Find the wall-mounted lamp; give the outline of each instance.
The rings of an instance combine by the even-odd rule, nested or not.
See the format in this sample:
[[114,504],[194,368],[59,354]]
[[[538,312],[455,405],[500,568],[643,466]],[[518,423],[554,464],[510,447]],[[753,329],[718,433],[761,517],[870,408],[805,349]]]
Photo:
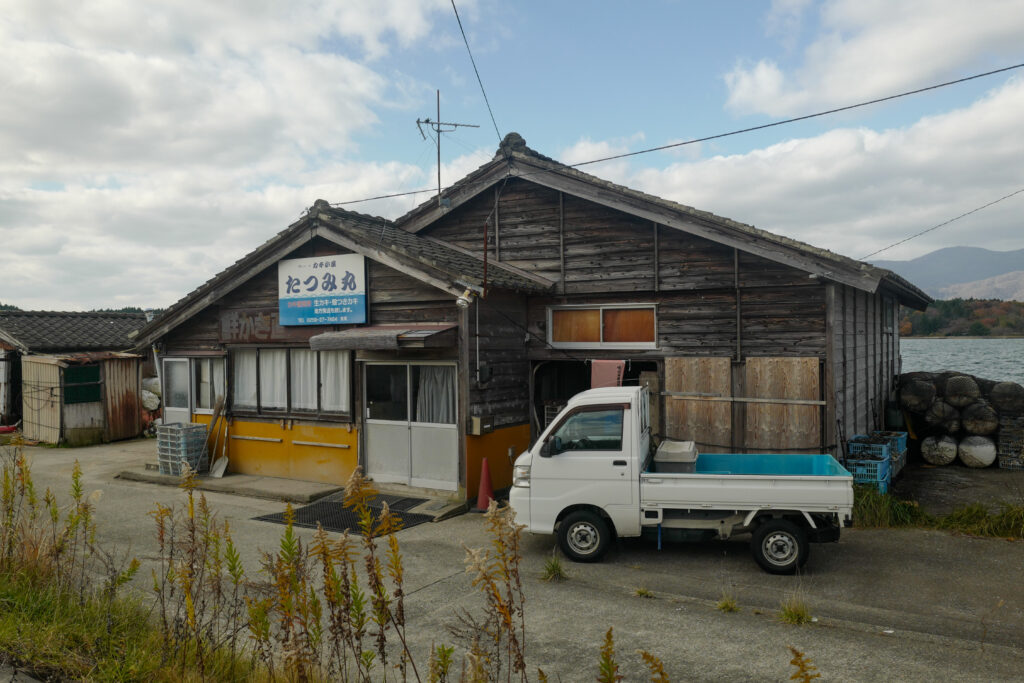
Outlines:
[[461,308],[466,308],[470,305],[471,301],[471,297],[473,293],[471,289],[467,288],[456,300],[456,305]]

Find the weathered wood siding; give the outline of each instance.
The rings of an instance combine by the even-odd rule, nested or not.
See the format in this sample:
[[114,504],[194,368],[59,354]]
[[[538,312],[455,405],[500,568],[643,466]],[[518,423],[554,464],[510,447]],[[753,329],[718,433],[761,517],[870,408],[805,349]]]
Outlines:
[[840,285],[831,285],[834,289],[829,299],[832,358],[830,363],[832,392],[834,396],[835,419],[840,424],[841,434],[832,434],[836,442],[883,427],[885,404],[894,389],[894,381],[899,369],[898,307],[890,295],[883,293],[873,295]]
[[[493,292],[469,309],[468,324],[469,389],[470,415],[475,416],[493,415],[495,428],[529,423],[529,384],[530,368],[523,329],[526,324],[526,303],[523,297]],[[489,366],[491,375],[489,381],[477,382],[477,349],[479,345],[479,364]],[[479,327],[476,316],[475,306],[479,306]]]
[[[572,303],[655,303],[658,307],[658,350],[629,354],[632,358],[683,355],[736,356],[825,356],[825,288],[801,271],[700,238],[522,180],[518,178],[459,207],[427,229],[426,233],[482,256],[486,221],[488,257],[535,273],[557,282],[552,298],[531,298],[528,319],[531,332],[546,340],[546,308],[550,305]],[[533,339],[528,346],[535,359],[556,359],[570,357]],[[619,353],[588,353],[586,357],[622,357]]]

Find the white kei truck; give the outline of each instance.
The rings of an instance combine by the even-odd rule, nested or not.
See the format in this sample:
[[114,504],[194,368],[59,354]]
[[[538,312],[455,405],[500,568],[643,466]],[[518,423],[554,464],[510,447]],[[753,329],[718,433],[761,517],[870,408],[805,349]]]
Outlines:
[[518,522],[533,534],[557,534],[560,549],[573,561],[596,562],[605,554],[613,537],[657,536],[660,549],[663,536],[691,540],[712,538],[727,539],[736,534],[751,532],[751,551],[756,562],[770,574],[796,573],[809,559],[809,542],[838,542],[841,527],[852,524],[853,477],[829,454],[755,454],[697,453],[691,442],[667,441],[652,450],[648,391],[642,387],[612,387],[587,390],[573,397],[532,446],[515,460],[510,502]]

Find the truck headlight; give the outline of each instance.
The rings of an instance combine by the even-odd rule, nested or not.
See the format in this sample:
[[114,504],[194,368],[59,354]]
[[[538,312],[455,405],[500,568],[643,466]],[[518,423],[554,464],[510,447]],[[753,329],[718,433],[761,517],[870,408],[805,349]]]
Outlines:
[[528,488],[530,487],[530,466],[515,466],[513,473],[513,487]]

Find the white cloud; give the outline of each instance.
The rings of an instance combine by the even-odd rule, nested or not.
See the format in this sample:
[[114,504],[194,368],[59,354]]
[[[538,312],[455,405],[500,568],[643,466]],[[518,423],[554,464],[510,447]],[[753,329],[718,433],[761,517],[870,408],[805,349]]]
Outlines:
[[[428,183],[421,168],[407,164],[351,161],[360,139],[377,125],[381,108],[407,107],[424,86],[401,72],[378,73],[374,65],[395,46],[406,47],[430,37],[437,18],[450,19],[448,0],[371,0],[271,2],[183,0],[175,3],[37,0],[6,5],[0,21],[0,236],[7,258],[0,287],[0,301],[28,308],[82,308],[127,305],[167,306],[293,221],[318,196],[334,201],[380,194]],[[351,207],[395,216],[406,211],[411,200],[395,199]]]
[[[977,0],[973,2],[922,0],[831,0],[820,6],[820,35],[806,47],[801,64],[789,71],[768,56],[751,63],[739,63],[724,78],[729,91],[727,106],[738,113],[760,112],[779,117],[875,98],[984,69],[1003,59],[1019,57],[1024,25],[1024,2],[1020,0]],[[776,2],[768,20],[769,31],[794,30],[800,3]]]
[[[744,154],[716,157],[697,162],[675,164],[664,169],[637,170],[627,177],[627,185],[857,258],[986,203],[1024,186],[1018,160],[1024,157],[1024,132],[1019,123],[1019,114],[1024,108],[1024,79],[1015,79],[969,106],[953,112],[923,119],[909,127],[880,131],[863,128],[836,129],[815,137],[790,140]],[[1018,196],[894,249],[877,258],[907,259],[944,246],[973,245],[1002,250],[1020,248],[1024,196]]]
[[[558,160],[566,164],[571,165],[619,155],[629,153],[644,141],[645,137],[641,131],[627,137],[606,141],[595,141],[588,138],[582,138],[559,154]],[[628,158],[585,165],[581,167],[582,171],[593,174],[617,183],[625,183],[629,177],[630,169],[630,163]]]

